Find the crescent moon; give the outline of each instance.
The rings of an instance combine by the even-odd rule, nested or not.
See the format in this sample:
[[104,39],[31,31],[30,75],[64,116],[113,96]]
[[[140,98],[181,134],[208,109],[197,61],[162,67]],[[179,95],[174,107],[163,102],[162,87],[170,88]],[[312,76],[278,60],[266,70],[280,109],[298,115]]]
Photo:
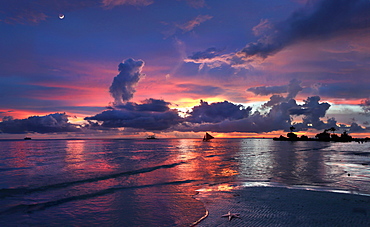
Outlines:
[[59,14],[59,19],[62,19],[60,20],[64,19],[65,15],[64,17],[64,14]]

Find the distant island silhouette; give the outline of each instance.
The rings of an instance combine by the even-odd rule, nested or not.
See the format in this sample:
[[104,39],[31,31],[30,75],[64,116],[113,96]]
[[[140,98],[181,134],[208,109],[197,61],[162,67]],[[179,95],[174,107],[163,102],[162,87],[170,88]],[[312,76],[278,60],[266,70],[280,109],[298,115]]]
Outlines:
[[[354,138],[347,133],[345,130],[342,134],[338,135],[333,132],[337,129],[333,127],[329,129],[326,129],[321,133],[315,135],[315,138],[309,138],[308,136],[304,135],[303,135],[299,137],[297,134],[293,133],[294,127],[292,127],[294,126],[290,127],[291,132],[287,133],[286,137],[281,135],[278,137],[273,138],[273,140],[280,141],[316,141],[337,142],[356,142],[361,143],[366,142],[370,140],[370,138],[366,137],[367,138]],[[329,133],[329,131],[331,131],[334,133]]]

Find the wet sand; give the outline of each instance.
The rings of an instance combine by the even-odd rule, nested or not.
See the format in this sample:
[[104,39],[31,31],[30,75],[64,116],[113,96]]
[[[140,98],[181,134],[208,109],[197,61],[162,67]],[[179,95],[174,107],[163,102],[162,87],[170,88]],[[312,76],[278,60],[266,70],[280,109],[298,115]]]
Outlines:
[[[321,226],[347,226],[366,227],[370,226],[370,197],[366,196],[350,194],[296,189],[292,189],[276,187],[244,187],[229,191],[201,191],[194,197],[203,202],[208,212],[208,216],[198,223],[197,226],[254,226]],[[240,213],[240,218],[233,217],[229,222],[228,217],[221,217],[229,212],[234,213]]]

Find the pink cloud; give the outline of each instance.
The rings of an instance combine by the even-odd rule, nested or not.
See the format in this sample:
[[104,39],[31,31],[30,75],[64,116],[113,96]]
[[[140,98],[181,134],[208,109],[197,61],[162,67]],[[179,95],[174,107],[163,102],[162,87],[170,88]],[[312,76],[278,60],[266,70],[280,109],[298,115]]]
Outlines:
[[188,32],[192,30],[196,27],[200,25],[202,23],[213,18],[213,16],[205,15],[198,15],[197,17],[192,20],[189,21],[183,24],[178,25],[176,26],[185,32]]
[[272,25],[268,19],[261,19],[259,24],[254,27],[253,28],[252,30],[255,36],[259,36],[265,33],[267,30],[272,29]]

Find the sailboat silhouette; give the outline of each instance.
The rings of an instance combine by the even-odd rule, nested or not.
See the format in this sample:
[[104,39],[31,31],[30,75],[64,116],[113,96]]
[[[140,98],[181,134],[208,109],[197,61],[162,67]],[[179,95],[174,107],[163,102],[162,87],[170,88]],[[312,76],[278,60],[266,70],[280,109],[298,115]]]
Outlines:
[[210,135],[210,134],[206,132],[205,136],[203,137],[203,141],[209,141],[214,138],[214,137]]

